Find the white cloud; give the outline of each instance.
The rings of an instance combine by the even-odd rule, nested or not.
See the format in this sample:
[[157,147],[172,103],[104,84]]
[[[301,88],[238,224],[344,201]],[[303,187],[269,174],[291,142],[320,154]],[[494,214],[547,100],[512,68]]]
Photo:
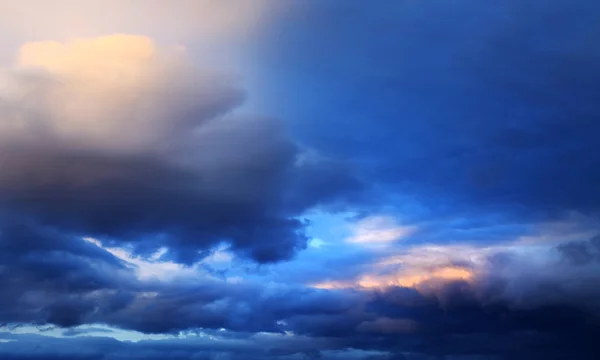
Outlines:
[[191,63],[181,48],[163,48],[156,45],[150,38],[130,35],[114,35],[88,39],[78,39],[63,43],[55,42],[36,42],[22,45],[13,69],[0,74],[0,97],[3,101],[3,120],[0,126],[0,137],[19,141],[19,137],[38,136],[40,141],[56,141],[68,146],[109,151],[160,151],[171,146],[171,139],[189,137],[194,128],[222,112],[231,110],[242,100],[242,92],[224,76],[198,71]]
[[415,226],[406,226],[398,224],[393,217],[385,216],[371,216],[361,220],[352,226],[353,235],[345,240],[348,241],[346,242],[364,245],[378,245],[390,243],[412,235],[417,229]]

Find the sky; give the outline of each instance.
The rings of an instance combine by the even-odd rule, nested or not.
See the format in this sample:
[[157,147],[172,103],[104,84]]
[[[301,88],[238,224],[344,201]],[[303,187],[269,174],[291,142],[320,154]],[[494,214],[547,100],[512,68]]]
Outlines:
[[600,159],[600,3],[594,0],[304,0],[0,0],[0,359],[7,360],[532,360],[595,359],[600,353]]

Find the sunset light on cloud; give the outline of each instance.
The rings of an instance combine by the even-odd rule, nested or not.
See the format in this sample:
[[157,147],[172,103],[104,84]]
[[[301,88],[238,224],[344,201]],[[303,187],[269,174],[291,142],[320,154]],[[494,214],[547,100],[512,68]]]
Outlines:
[[593,360],[600,354],[597,338],[600,327],[600,125],[600,49],[598,45],[600,3],[590,0],[414,1],[142,0],[0,0],[0,360],[303,360]]
[[365,275],[359,278],[355,284],[330,282],[320,283],[314,285],[315,288],[324,289],[347,288],[355,287],[368,289],[373,288],[384,289],[388,287],[393,287],[397,286],[409,288],[417,288],[423,284],[428,284],[444,282],[461,281],[467,281],[472,279],[473,275],[469,270],[457,267],[442,267],[435,269],[417,269],[403,273],[392,275],[375,276],[371,275]]

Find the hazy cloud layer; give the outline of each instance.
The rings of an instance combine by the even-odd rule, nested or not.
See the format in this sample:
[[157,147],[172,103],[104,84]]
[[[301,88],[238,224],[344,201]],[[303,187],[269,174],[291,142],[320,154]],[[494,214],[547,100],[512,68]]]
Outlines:
[[[223,279],[201,271],[191,278],[176,281],[137,278],[134,265],[115,256],[92,242],[47,231],[32,232],[30,227],[5,227],[1,236],[3,269],[0,284],[6,290],[0,299],[3,311],[0,321],[6,324],[28,323],[71,327],[88,324],[103,324],[144,333],[179,335],[198,329],[218,337],[263,333],[287,343],[267,355],[310,354],[350,348],[427,356],[455,355],[465,356],[474,354],[507,358],[524,355],[542,359],[553,354],[591,358],[598,349],[592,335],[600,320],[597,306],[600,296],[593,285],[599,281],[600,253],[596,238],[541,249],[537,259],[525,255],[517,248],[491,249],[439,249],[435,252],[417,251],[403,263],[396,257],[402,270],[427,272],[437,267],[454,266],[464,259],[461,266],[473,272],[473,276],[467,279],[434,277],[411,285],[382,284],[374,288],[359,287],[342,290],[321,290],[272,282],[268,284],[251,280]],[[18,343],[9,346],[1,345],[12,356],[20,356]],[[56,356],[55,344],[35,356]],[[260,344],[253,340],[249,345],[262,356]],[[226,345],[216,352],[234,351],[232,346]],[[182,351],[182,344],[176,342],[172,351]],[[71,356],[82,355],[71,348]],[[126,351],[119,345],[114,352]],[[218,329],[227,329],[230,333],[220,333]],[[194,352],[206,351],[199,347]],[[578,256],[572,256],[574,247]],[[522,346],[530,347],[525,353]]]

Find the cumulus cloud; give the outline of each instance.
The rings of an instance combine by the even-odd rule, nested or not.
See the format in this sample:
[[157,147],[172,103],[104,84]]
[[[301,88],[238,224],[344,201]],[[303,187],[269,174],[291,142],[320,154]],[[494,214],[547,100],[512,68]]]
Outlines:
[[[301,149],[288,138],[278,119],[238,114],[236,109],[246,97],[239,84],[227,75],[194,65],[182,47],[162,48],[146,36],[113,35],[96,38],[80,38],[65,42],[34,42],[22,46],[12,67],[1,72],[0,89],[0,286],[7,289],[0,297],[0,323],[45,325],[72,328],[85,324],[103,324],[127,330],[163,334],[198,329],[226,329],[242,333],[283,332],[281,320],[300,314],[341,314],[356,301],[350,297],[299,286],[267,285],[219,274],[210,267],[235,256],[263,264],[288,259],[305,246],[304,222],[297,218],[310,207],[344,200],[349,190],[361,189],[348,164]],[[313,347],[300,346],[298,351],[274,350],[277,354],[318,353]],[[2,353],[9,357],[55,356],[44,351],[31,354]],[[82,356],[76,351],[62,356]]]
[[[524,247],[503,246],[482,248],[470,247],[440,247],[415,249],[380,262],[385,266],[411,272],[458,265],[471,269],[474,277],[468,281],[447,278],[424,287],[426,282],[413,286],[395,284],[360,290],[314,290],[296,286],[250,280],[235,284],[201,273],[175,282],[138,277],[127,256],[120,258],[91,241],[62,235],[53,231],[31,233],[31,227],[5,228],[0,239],[3,248],[1,285],[7,289],[0,298],[4,310],[0,321],[12,323],[24,322],[72,327],[81,324],[101,323],[147,333],[178,334],[190,330],[218,338],[248,336],[247,346],[258,351],[257,358],[313,355],[332,356],[329,352],[345,349],[375,349],[399,356],[473,356],[495,356],[503,359],[524,354],[522,347],[529,343],[528,356],[542,359],[549,354],[572,355],[574,350],[584,359],[591,357],[597,347],[590,336],[599,318],[592,312],[600,294],[594,291],[599,265],[597,239],[542,246],[535,244]],[[6,356],[28,356],[39,359],[58,355],[53,346],[29,353],[26,337],[5,336],[11,346],[0,346],[0,353]],[[563,250],[575,246],[589,255],[571,257],[571,250]],[[61,355],[76,358],[85,351],[71,347],[72,351]],[[142,342],[131,353],[142,354],[150,343]],[[181,351],[187,346],[177,339],[173,345],[173,351]],[[124,349],[119,344],[109,355],[118,358]],[[224,341],[221,351],[233,351],[234,343]],[[58,343],[63,340],[34,338],[38,342]],[[262,335],[264,342],[251,333],[279,333]],[[233,332],[220,333],[221,327]],[[157,343],[163,350],[168,343]],[[539,254],[532,257],[526,251]],[[199,344],[196,353],[203,351]],[[88,338],[92,343],[99,338]],[[267,353],[259,352],[266,347]]]
[[372,332],[382,334],[395,334],[410,333],[414,331],[418,328],[418,323],[414,321],[410,320],[400,319],[394,319],[382,317],[372,321],[366,321],[360,324],[356,329],[357,331],[362,332]]
[[1,136],[4,143],[36,134],[43,137],[37,141],[56,141],[59,145],[116,151],[146,152],[160,150],[176,140],[184,142],[196,126],[239,105],[243,99],[243,91],[225,77],[197,71],[185,56],[185,49],[160,49],[147,36],[113,35],[98,38],[73,40],[66,43],[50,42],[29,43],[21,47],[14,68],[3,74],[2,98],[7,111],[3,117]]
[[[147,333],[173,333],[196,328],[227,329],[244,332],[282,332],[279,321],[297,313],[342,313],[347,307],[345,297],[300,286],[263,286],[255,282],[217,276],[206,267],[232,255],[261,263],[288,259],[305,246],[304,223],[296,218],[307,208],[339,198],[338,189],[356,188],[358,182],[346,167],[327,157],[299,162],[300,150],[285,134],[279,120],[234,113],[245,94],[229,77],[191,65],[183,48],[165,49],[144,36],[114,35],[98,38],[24,44],[12,68],[2,73],[0,139],[0,285],[7,289],[0,297],[0,322],[9,323],[49,324],[67,328],[94,322]],[[315,175],[322,186],[315,186]]]
[[[244,333],[265,332],[284,333],[279,321],[301,314],[341,314],[354,304],[355,300],[341,293],[333,293],[296,286],[279,284],[264,285],[254,279],[236,283],[199,269],[176,268],[173,264],[142,261],[120,251],[107,251],[93,242],[48,229],[23,224],[3,227],[0,236],[0,285],[5,289],[0,296],[0,324],[22,324],[53,325],[70,328],[86,324],[104,324],[119,328],[147,333],[177,333],[201,328],[217,330],[223,328]],[[157,270],[169,270],[157,276],[147,276],[153,266]]]
[[71,326],[79,324],[84,320],[86,314],[93,312],[116,311],[128,301],[129,295],[128,291],[121,291],[122,287],[133,288],[135,279],[130,268],[126,263],[93,245],[67,235],[63,235],[52,230],[28,226],[27,224],[14,224],[2,227],[0,234],[0,283],[5,289],[0,297],[2,308],[0,314],[1,322],[52,324],[63,326]]
[[170,258],[189,263],[218,243],[228,242],[238,254],[264,262],[290,257],[305,245],[301,222],[295,218],[307,207],[334,197],[337,192],[356,182],[346,169],[325,180],[327,192],[309,185],[313,178],[330,170],[319,162],[297,163],[298,148],[286,136],[280,122],[271,118],[239,115],[231,112],[243,101],[244,91],[227,76],[192,66],[183,49],[164,49],[145,36],[115,35],[98,38],[73,40],[65,43],[47,42],[26,44],[21,48],[14,67],[3,73],[0,90],[2,114],[0,125],[0,205],[3,211],[78,235],[132,244],[138,253],[150,254],[165,246]]

